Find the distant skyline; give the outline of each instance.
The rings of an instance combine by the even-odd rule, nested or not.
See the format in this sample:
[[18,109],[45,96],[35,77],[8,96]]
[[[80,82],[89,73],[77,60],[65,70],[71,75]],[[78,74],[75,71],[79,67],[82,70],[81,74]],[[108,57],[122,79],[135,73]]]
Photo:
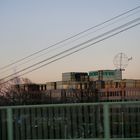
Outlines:
[[[14,61],[27,56],[35,52],[47,47],[84,30],[100,23],[115,16],[135,7],[140,6],[140,0],[105,0],[107,1],[99,0],[42,0],[0,0],[0,68]],[[60,60],[31,73],[23,76],[29,78],[32,82],[43,83],[49,81],[57,81],[61,80],[62,74],[64,72],[87,72],[95,70],[106,69],[115,69],[113,61],[115,55],[121,52],[125,53],[129,58],[132,57],[133,58],[129,63],[126,69],[123,73],[123,78],[130,79],[140,79],[140,26],[136,27],[118,35],[109,39],[94,45],[94,47],[91,47]],[[5,73],[1,72],[0,78],[4,77],[10,73],[13,73],[19,70],[19,68],[24,68],[24,66],[19,67],[17,66],[12,67],[10,71]],[[47,53],[41,57],[30,62],[29,65],[30,65],[44,59],[51,54]],[[134,16],[139,17],[140,16],[140,12]],[[67,48],[67,44],[64,44],[63,48]],[[58,46],[56,53],[61,47],[63,46]],[[92,34],[89,36],[92,37]],[[87,37],[85,40],[89,38]]]

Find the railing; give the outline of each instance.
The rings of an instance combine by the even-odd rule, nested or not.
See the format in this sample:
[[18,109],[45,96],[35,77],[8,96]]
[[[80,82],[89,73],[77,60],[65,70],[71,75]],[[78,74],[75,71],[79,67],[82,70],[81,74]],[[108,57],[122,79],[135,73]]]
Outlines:
[[47,139],[90,139],[95,140],[93,139],[100,140],[140,140],[140,101],[130,101],[128,102],[118,102],[86,103],[64,104],[40,105],[11,106],[5,107],[0,107],[0,140],[27,140],[36,139],[40,140]]

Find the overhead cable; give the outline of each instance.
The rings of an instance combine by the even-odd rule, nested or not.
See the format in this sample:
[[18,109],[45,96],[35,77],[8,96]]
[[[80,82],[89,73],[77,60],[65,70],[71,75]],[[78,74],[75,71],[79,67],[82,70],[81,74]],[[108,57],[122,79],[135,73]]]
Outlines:
[[101,23],[87,29],[72,36],[58,42],[54,44],[49,46],[49,47],[42,49],[29,55],[18,60],[11,63],[0,68],[0,70],[2,70],[6,68],[16,64],[31,57],[44,51],[55,46],[63,43],[80,35],[87,32],[88,31],[98,27],[111,21],[127,14],[140,8],[140,6],[138,6],[125,12],[121,14],[107,20]]
[[[136,26],[140,25],[140,21],[139,23],[133,25],[119,31],[105,37],[90,44],[76,50],[74,50],[74,51],[67,54],[63,56],[60,56],[60,57],[53,60],[40,66],[29,71],[19,75],[18,78],[19,77],[34,71],[39,69],[54,62],[66,57],[80,51],[84,49],[94,45],[100,42],[112,37],[123,32],[128,30]],[[1,85],[15,79],[16,78],[18,77],[16,77],[10,79],[6,81],[5,81],[0,84]],[[115,32],[115,29],[112,29],[112,32],[114,30]],[[121,27],[124,25],[118,27],[119,29],[119,27],[123,28]]]

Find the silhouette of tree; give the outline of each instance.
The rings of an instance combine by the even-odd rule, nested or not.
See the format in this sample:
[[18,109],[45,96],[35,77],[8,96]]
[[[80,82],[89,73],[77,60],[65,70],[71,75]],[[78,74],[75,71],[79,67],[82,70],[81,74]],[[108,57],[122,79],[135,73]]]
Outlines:
[[17,85],[24,84],[28,84],[32,82],[27,78],[18,78],[18,77],[6,83],[3,82],[5,81],[0,81],[0,83],[4,83],[5,84],[1,84],[0,87],[0,105],[14,105],[21,104],[25,103],[26,100],[28,95],[27,92],[28,91],[19,91],[17,87],[16,89]]

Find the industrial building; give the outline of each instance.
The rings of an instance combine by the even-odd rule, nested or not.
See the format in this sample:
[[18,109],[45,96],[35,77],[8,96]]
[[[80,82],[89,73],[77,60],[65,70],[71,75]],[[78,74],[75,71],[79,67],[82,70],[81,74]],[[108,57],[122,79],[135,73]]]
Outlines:
[[55,103],[84,102],[92,102],[121,101],[127,101],[134,100],[132,101],[140,100],[140,80],[128,79],[120,79],[122,78],[122,74],[121,70],[99,70],[97,71],[90,71],[89,73],[85,72],[70,72],[62,73],[62,81],[49,82],[42,84],[30,84],[16,85],[16,88],[19,92],[28,93],[29,99],[30,97],[33,102],[33,100],[38,101],[37,103]]
[[99,89],[98,92],[98,96],[99,94],[100,101],[135,101],[140,100],[140,80],[128,79],[123,79],[125,80],[115,81],[105,81],[104,83],[104,87]]

